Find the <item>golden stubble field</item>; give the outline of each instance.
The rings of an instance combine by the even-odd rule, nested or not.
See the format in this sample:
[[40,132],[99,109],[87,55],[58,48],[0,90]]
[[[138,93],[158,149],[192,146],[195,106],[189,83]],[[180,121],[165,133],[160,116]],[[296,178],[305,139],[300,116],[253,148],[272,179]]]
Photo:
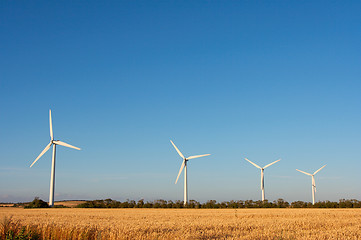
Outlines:
[[38,230],[42,232],[45,239],[79,239],[91,236],[95,239],[356,239],[361,239],[361,209],[36,209],[0,208],[0,217],[12,215],[14,220],[20,220],[22,224],[36,226]]

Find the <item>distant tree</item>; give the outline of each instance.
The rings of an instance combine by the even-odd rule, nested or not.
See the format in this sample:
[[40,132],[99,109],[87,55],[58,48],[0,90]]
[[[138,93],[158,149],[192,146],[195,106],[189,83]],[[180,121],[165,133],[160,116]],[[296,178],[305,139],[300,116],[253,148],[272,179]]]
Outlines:
[[354,199],[349,200],[351,201],[353,208],[361,208],[361,201]]
[[296,201],[291,203],[291,208],[305,208],[307,207],[307,203],[302,201]]
[[[125,202],[121,202],[107,198],[109,199],[88,201],[84,203],[77,205],[78,208],[290,208],[288,207],[295,208],[361,208],[361,201],[354,199],[347,200],[343,199],[339,200],[339,202],[321,201],[313,204],[309,202],[297,201],[290,203],[281,198],[271,202],[267,200],[263,201],[257,200],[259,201],[247,200],[246,201],[240,200],[236,201],[232,200],[219,203],[215,200],[210,200],[204,203],[197,202],[196,200],[189,200],[188,204],[185,207],[183,201],[178,200],[174,202],[170,200],[168,201],[160,199],[150,202],[144,202],[144,198],[137,201],[127,199]],[[44,203],[47,204],[38,198],[33,199],[35,200],[27,207],[40,206],[44,207],[47,205],[40,205]]]
[[158,199],[160,200],[155,200],[153,206],[155,208],[166,208],[167,206],[167,201],[166,201],[162,199]]
[[276,203],[275,203],[278,208],[287,208],[291,205],[286,201],[283,200],[285,199],[279,198]]
[[173,204],[173,208],[184,208],[184,202],[179,200],[178,200]]
[[224,201],[218,204],[219,206],[219,208],[227,208],[229,204],[227,203],[229,202]]
[[137,203],[133,200],[128,201],[129,203],[129,208],[135,208],[136,204]]
[[154,206],[153,202],[151,202],[147,201],[145,205],[146,208],[153,208]]
[[167,202],[167,208],[173,208],[174,203],[172,202],[174,201],[170,200]]
[[326,201],[325,204],[326,208],[338,208],[339,206],[340,205],[336,202]]
[[244,204],[245,204],[245,208],[254,208],[254,205],[253,200],[246,200]]
[[340,199],[339,202],[339,207],[342,208],[360,208],[361,206],[361,201],[359,201],[355,199],[346,200],[344,199]]
[[243,200],[240,200],[236,202],[236,206],[239,208],[245,208],[245,204]]
[[226,208],[240,208],[244,205],[242,204],[240,206],[239,202],[242,202],[243,203],[243,201],[239,201],[237,202],[233,200],[226,202]]
[[195,200],[189,200],[188,205],[187,203],[187,208],[200,208],[201,206],[201,204]]
[[109,203],[109,207],[112,208],[120,208],[120,204],[121,204],[119,201],[113,200]]
[[137,208],[143,208],[144,204],[144,199],[140,199],[140,201],[139,199],[136,205]]
[[254,204],[253,208],[254,207],[259,208],[263,208],[263,207],[268,205],[268,200],[265,200],[264,202],[260,200],[253,202]]
[[48,203],[42,200],[38,197],[35,197],[33,201],[30,203],[28,203],[30,204],[24,207],[26,208],[49,208],[49,207]]
[[219,206],[216,201],[217,200],[209,200],[204,204],[201,206],[204,208],[219,208]]

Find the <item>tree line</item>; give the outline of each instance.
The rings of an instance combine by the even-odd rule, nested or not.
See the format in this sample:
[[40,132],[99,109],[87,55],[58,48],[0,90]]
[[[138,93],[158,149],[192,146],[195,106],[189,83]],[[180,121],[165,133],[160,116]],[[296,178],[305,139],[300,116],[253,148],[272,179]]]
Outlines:
[[114,200],[110,199],[87,201],[76,206],[78,208],[192,208],[196,209],[205,208],[215,208],[213,209],[222,208],[361,208],[361,201],[354,199],[342,199],[337,202],[325,201],[320,201],[315,203],[313,206],[311,202],[296,201],[289,203],[283,199],[279,199],[272,202],[265,200],[264,202],[260,201],[246,200],[235,200],[220,202],[215,201],[217,200],[210,200],[204,203],[199,202],[194,200],[190,200],[187,205],[184,205],[183,201],[178,200],[176,201],[169,200],[167,201],[162,199],[151,201],[145,202],[143,198],[137,201],[132,200],[128,200],[124,202]]

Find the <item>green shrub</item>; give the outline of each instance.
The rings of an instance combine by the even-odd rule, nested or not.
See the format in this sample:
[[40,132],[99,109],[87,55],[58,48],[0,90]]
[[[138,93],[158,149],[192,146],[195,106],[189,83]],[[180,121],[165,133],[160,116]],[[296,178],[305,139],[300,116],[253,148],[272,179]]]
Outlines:
[[70,207],[62,205],[54,205],[53,208],[70,208]]
[[48,203],[45,202],[37,197],[35,197],[33,201],[23,208],[47,208],[49,207]]

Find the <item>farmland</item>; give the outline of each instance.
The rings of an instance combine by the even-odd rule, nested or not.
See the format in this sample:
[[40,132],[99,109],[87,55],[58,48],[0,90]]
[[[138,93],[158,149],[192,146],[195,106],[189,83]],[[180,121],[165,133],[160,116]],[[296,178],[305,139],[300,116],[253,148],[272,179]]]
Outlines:
[[361,239],[361,209],[355,209],[32,209],[10,208],[0,208],[0,219],[11,215],[14,221],[19,220],[22,225],[31,226],[41,233],[44,238],[63,239],[79,239],[83,238],[106,239]]

